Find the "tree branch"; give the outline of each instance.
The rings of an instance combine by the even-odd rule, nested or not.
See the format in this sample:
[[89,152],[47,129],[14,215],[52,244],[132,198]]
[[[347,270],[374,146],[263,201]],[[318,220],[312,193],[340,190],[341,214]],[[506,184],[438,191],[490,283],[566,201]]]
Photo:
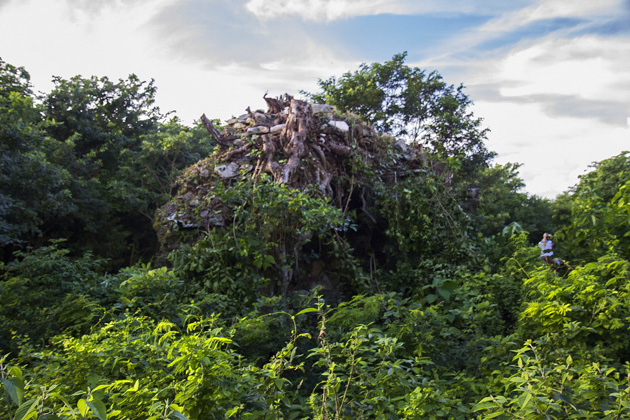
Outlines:
[[223,146],[228,147],[229,143],[218,131],[214,126],[212,122],[206,117],[205,113],[201,116],[201,120],[206,129],[212,136],[215,140],[218,143]]

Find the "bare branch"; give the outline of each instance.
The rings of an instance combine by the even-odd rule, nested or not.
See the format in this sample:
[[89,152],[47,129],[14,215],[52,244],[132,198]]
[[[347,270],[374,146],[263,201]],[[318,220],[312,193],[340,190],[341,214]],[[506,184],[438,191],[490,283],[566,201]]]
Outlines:
[[208,119],[204,113],[201,117],[201,120],[206,129],[212,136],[216,142],[225,147],[229,146],[229,142],[222,136],[214,126],[212,122]]

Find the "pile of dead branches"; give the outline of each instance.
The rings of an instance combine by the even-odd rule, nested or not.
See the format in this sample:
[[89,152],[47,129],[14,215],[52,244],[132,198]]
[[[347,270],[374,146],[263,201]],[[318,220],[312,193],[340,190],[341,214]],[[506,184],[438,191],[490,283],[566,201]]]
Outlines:
[[255,179],[266,173],[276,182],[286,184],[293,188],[306,189],[322,197],[329,197],[339,207],[346,210],[353,195],[360,198],[358,206],[366,209],[366,192],[375,181],[393,182],[411,172],[420,171],[426,163],[420,147],[411,147],[392,137],[377,134],[371,126],[350,115],[341,116],[328,104],[310,104],[287,95],[276,98],[264,97],[269,109],[252,112],[248,107],[246,114],[228,120],[225,126],[219,129],[204,115],[200,119],[218,144],[218,150],[209,157],[188,168],[178,181],[177,196],[158,211],[156,228],[163,244],[168,232],[176,225],[180,229],[208,230],[215,226],[223,225],[229,210],[213,198],[213,188],[216,182],[228,184],[244,177]]

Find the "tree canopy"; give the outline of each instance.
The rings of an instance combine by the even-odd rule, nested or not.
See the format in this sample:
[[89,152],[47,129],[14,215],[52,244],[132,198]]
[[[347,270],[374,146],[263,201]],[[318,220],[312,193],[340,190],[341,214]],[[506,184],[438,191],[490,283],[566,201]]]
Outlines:
[[27,70],[0,61],[2,82],[0,93],[3,123],[0,132],[2,152],[0,171],[2,178],[0,216],[0,243],[7,259],[13,250],[42,245],[49,239],[64,238],[75,252],[81,253],[89,250],[109,259],[113,268],[142,258],[147,259],[155,252],[156,240],[152,225],[155,210],[168,199],[175,177],[182,169],[207,155],[215,143],[202,127],[193,128],[182,126],[176,118],[166,121],[154,103],[156,90],[153,82],[142,82],[134,75],[114,83],[105,77],[82,78],[77,76],[69,80],[54,77],[54,90],[40,98],[33,95]]
[[27,243],[42,233],[42,226],[45,221],[57,217],[61,217],[72,211],[70,192],[67,187],[71,177],[67,169],[52,162],[47,153],[52,143],[46,133],[49,125],[42,116],[42,108],[36,103],[30,82],[30,76],[24,68],[19,68],[0,60],[0,248],[9,252],[4,258],[9,257],[10,251]]
[[470,109],[471,101],[465,93],[462,85],[457,87],[447,84],[436,71],[428,72],[416,67],[411,67],[405,64],[407,53],[396,54],[390,61],[368,65],[363,63],[356,72],[347,72],[338,78],[332,77],[318,82],[322,92],[307,95],[314,100],[334,105],[345,111],[357,114],[375,126],[377,130],[403,138],[409,142],[422,144],[428,150],[443,158],[454,158],[465,166],[483,166],[495,155],[487,149],[484,143],[488,129],[482,127],[482,120],[474,115]]

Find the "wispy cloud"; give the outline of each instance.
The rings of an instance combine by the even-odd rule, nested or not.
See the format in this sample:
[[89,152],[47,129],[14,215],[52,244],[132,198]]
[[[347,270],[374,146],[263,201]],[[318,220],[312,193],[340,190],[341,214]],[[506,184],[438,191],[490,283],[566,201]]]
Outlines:
[[[510,10],[499,13],[485,23],[474,30],[463,33],[455,33],[449,41],[435,47],[432,53],[432,61],[439,62],[447,59],[452,56],[479,49],[483,44],[495,41],[492,50],[501,49],[501,46],[517,43],[523,39],[538,38],[542,35],[535,25],[541,22],[552,22],[556,20],[562,20],[566,23],[568,19],[573,19],[573,27],[562,26],[562,29],[567,35],[591,25],[608,23],[612,19],[618,19],[620,14],[628,13],[624,0],[603,0],[595,2],[586,0],[538,0],[521,7],[514,6]],[[529,27],[536,28],[530,32],[526,32]],[[519,34],[520,38],[513,36]]]
[[559,116],[550,114],[540,103],[492,102],[482,100],[475,103],[475,112],[485,117],[485,122],[492,130],[488,146],[498,153],[497,163],[517,162],[524,163],[519,173],[526,181],[528,191],[541,196],[551,198],[575,184],[590,164],[604,159],[629,149],[630,144],[630,126],[623,127],[577,116]]
[[435,13],[487,14],[494,15],[530,2],[522,0],[515,0],[509,3],[501,0],[455,0],[451,1],[429,0],[420,1],[414,0],[248,0],[244,7],[259,19],[273,19],[283,16],[296,16],[306,21],[331,21],[361,16],[366,16],[383,14],[412,15]]
[[255,16],[262,19],[272,19],[281,16],[289,15],[300,16],[303,20],[316,21],[331,21],[348,17],[384,13],[390,10],[398,9],[398,7],[385,0],[297,0],[250,0],[245,4],[245,8]]
[[514,161],[524,163],[521,172],[530,192],[550,197],[574,184],[589,164],[630,148],[630,74],[627,70],[630,59],[630,37],[628,31],[618,30],[619,22],[630,22],[630,2],[608,1],[601,2],[542,0],[532,5],[503,14],[464,34],[455,34],[449,41],[435,46],[430,58],[413,63],[421,67],[435,68],[455,83],[462,80],[469,87],[468,91],[475,102],[475,111],[492,131],[489,136],[489,147],[499,153],[498,162]]
[[[569,116],[591,119],[617,126],[625,126],[630,113],[630,73],[625,69],[630,59],[630,39],[622,37],[603,37],[595,35],[567,38],[551,35],[541,39],[529,40],[514,47],[485,57],[479,56],[441,63],[453,77],[466,82],[475,101],[508,102],[524,104],[537,103],[552,116]],[[475,65],[466,65],[468,60],[474,61]]]
[[[468,87],[467,91],[476,102],[484,102],[522,104],[536,104],[550,117],[573,117],[583,119],[597,120],[601,123],[622,127],[627,127],[630,113],[628,101],[599,100],[591,100],[575,95],[543,94],[531,94],[507,97],[500,94],[499,86],[493,85],[475,85]],[[624,91],[628,91],[628,87],[625,87]]]
[[594,100],[605,100],[630,101],[630,73],[623,70],[630,61],[630,39],[617,37],[583,36],[576,38],[562,38],[551,36],[521,48],[516,49],[506,56],[498,76],[502,80],[519,82],[518,85],[507,86],[501,90],[502,95],[509,97],[534,94],[576,95],[582,98]]
[[[619,0],[605,0],[601,2],[542,0],[535,5],[511,12],[485,23],[471,35],[457,35],[444,45],[436,46],[447,52],[434,56],[417,64],[440,69],[465,82],[475,94],[474,99],[486,101],[524,103],[536,102],[553,115],[573,116],[583,118],[589,118],[616,125],[625,125],[626,118],[630,115],[630,74],[627,70],[627,65],[630,61],[630,37],[626,35],[602,35],[600,30],[590,34],[586,28],[621,19],[624,14],[630,19],[629,9]],[[567,17],[579,18],[546,33],[535,32],[527,33],[525,38],[514,41],[510,35],[535,22]],[[481,44],[495,38],[499,45],[491,49],[478,48]],[[501,39],[512,40],[500,46]]]
[[623,4],[622,0],[600,0],[596,1],[588,0],[539,0],[531,5],[505,14],[480,28],[481,32],[498,32],[514,30],[516,28],[530,24],[535,21],[552,19],[557,18],[583,18],[594,19],[609,16]]

